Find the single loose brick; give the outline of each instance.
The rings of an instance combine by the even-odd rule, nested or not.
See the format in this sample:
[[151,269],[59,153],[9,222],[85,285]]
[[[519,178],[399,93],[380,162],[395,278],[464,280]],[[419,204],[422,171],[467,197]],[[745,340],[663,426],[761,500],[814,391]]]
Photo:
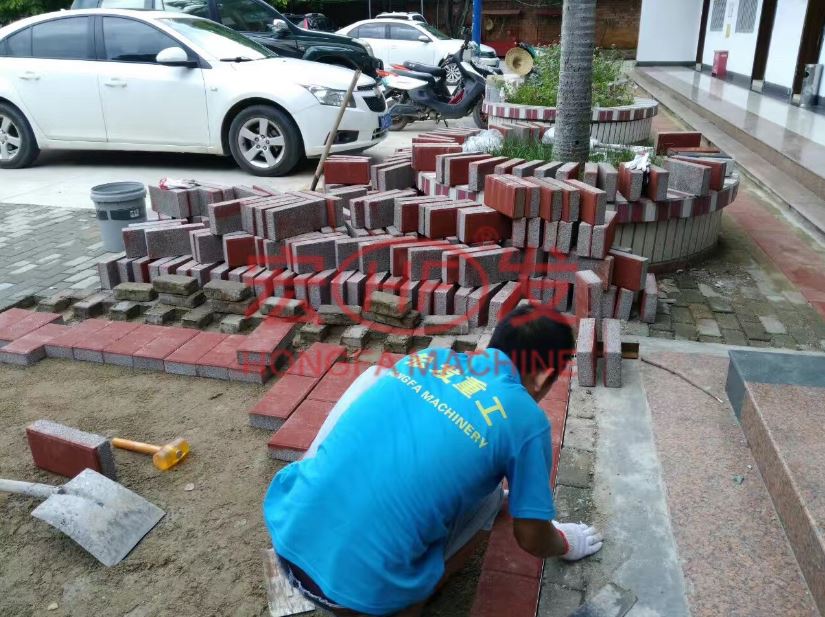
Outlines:
[[603,377],[605,386],[615,388],[621,387],[622,383],[622,376],[621,367],[622,361],[621,338],[621,322],[616,319],[605,319],[603,322],[603,329],[602,333],[604,365]]
[[286,374],[281,377],[256,405],[248,411],[250,425],[254,427],[272,431],[277,431],[319,382],[317,378],[291,374]]
[[578,334],[576,344],[576,360],[578,376],[578,382],[580,387],[595,387],[596,383],[596,319],[590,318],[586,318],[579,321]]
[[334,406],[333,402],[308,399],[302,402],[299,406],[271,438],[268,444],[270,456],[279,460],[288,461],[298,460],[309,448],[321,427]]
[[37,420],[26,428],[27,440],[36,466],[51,472],[71,478],[88,468],[98,472],[116,481],[116,468],[109,440],[102,436],[86,432],[47,420]]

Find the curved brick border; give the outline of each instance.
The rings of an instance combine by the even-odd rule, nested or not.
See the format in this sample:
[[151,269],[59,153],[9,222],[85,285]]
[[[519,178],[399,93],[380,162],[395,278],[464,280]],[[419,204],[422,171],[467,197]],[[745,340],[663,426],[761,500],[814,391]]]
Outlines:
[[[532,120],[554,123],[557,111],[554,107],[523,105],[504,102],[494,102],[486,98],[482,109],[492,117],[497,118],[520,120]],[[592,122],[627,122],[637,120],[642,120],[654,117],[658,112],[658,103],[651,99],[637,99],[633,105],[608,108],[593,107]]]
[[[593,107],[591,136],[604,142],[629,144],[643,142],[649,138],[653,118],[658,112],[658,102],[652,99],[637,98],[634,104],[620,107]],[[514,132],[523,138],[540,138],[546,129],[554,123],[557,111],[555,107],[516,104],[506,102],[503,88],[494,81],[488,79],[483,110],[490,116],[490,127],[506,133]]]

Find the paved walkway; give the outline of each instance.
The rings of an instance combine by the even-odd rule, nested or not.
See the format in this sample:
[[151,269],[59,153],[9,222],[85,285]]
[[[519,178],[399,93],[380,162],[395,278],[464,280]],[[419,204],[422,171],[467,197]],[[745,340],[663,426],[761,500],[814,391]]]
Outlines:
[[104,252],[94,213],[87,210],[67,210],[27,205],[0,205],[0,295],[0,310],[30,295],[47,295],[63,289],[73,289],[79,292],[96,289],[99,285],[96,264]]

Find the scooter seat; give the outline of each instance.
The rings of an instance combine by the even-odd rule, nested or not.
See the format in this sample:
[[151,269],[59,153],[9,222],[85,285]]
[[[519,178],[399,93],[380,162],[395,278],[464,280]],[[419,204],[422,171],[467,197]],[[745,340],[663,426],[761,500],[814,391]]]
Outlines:
[[404,62],[404,66],[411,70],[416,72],[429,74],[436,78],[444,78],[446,75],[446,70],[443,68],[410,61]]
[[412,78],[424,81],[430,86],[434,86],[436,82],[436,77],[431,74],[419,72],[411,70],[395,70],[395,73],[400,76]]

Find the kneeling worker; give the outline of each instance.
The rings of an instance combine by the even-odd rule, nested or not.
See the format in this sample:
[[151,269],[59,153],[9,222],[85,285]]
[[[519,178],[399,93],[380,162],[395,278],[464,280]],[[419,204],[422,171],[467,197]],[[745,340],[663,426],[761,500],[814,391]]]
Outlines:
[[355,381],[332,411],[305,458],[284,468],[275,477],[264,500],[264,515],[276,551],[292,585],[311,601],[339,616],[371,615],[415,617],[444,580],[463,566],[491,528],[505,496],[500,484],[505,477],[509,486],[508,503],[518,544],[531,555],[576,560],[596,552],[603,546],[599,532],[584,524],[554,524],[555,509],[550,485],[552,454],[550,423],[537,403],[564,369],[574,344],[571,329],[556,315],[531,307],[518,307],[497,326],[486,351],[460,355],[446,349],[429,349],[406,357],[389,370],[370,369]]

